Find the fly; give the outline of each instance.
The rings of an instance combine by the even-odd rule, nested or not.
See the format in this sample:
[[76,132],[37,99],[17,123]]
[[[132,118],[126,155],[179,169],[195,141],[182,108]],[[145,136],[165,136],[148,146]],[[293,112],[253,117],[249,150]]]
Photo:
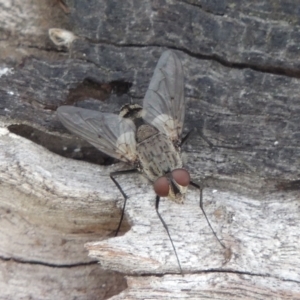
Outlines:
[[191,181],[189,172],[183,166],[181,155],[181,147],[188,138],[190,131],[185,137],[181,138],[185,114],[184,81],[182,65],[180,61],[173,51],[167,50],[161,56],[158,62],[143,101],[143,107],[136,105],[124,105],[119,115],[89,110],[71,106],[62,106],[57,109],[58,116],[65,127],[97,148],[108,155],[131,165],[133,169],[113,172],[109,176],[124,197],[124,204],[119,224],[116,232],[116,236],[121,226],[128,197],[124,192],[115,177],[122,174],[140,172],[152,182],[156,197],[155,209],[170,239],[181,273],[183,274],[180,262],[166,223],[159,212],[160,197],[167,197],[180,205],[184,203],[187,190],[190,185],[200,190],[200,207],[212,232],[223,248],[226,246],[219,240],[210,223],[203,208],[202,189],[199,185]]

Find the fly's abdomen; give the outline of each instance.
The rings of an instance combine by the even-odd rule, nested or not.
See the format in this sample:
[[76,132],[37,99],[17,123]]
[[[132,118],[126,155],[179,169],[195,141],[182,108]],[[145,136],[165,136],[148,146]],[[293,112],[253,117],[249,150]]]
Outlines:
[[172,142],[164,133],[158,133],[144,140],[137,145],[137,152],[143,171],[148,178],[152,181],[161,176],[177,168],[182,168],[182,162],[179,151],[176,150]]

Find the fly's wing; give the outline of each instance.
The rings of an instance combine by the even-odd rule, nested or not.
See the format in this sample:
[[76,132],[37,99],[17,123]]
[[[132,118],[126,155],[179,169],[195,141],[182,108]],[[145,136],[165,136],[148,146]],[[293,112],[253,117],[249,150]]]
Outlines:
[[133,163],[136,159],[136,143],[135,136],[136,128],[133,122],[129,119],[125,119],[117,115],[109,113],[103,113],[96,111],[70,106],[62,106],[57,109],[58,117],[64,126],[73,133],[87,141],[101,151],[110,156],[128,163]]
[[183,69],[180,61],[173,51],[168,50],[163,53],[160,58],[155,69],[143,102],[143,119],[148,123],[152,125],[165,134],[170,137],[173,142],[178,141],[181,137],[183,127],[185,112],[184,86]]

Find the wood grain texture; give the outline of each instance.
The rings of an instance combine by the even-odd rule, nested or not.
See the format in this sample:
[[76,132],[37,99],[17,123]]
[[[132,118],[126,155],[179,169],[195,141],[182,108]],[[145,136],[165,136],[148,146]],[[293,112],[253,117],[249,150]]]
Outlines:
[[273,299],[299,299],[299,287],[298,283],[292,282],[286,282],[273,278],[268,278],[257,276],[241,274],[217,273],[207,273],[188,275],[184,277],[171,275],[166,275],[162,278],[152,277],[145,278],[137,277],[127,277],[129,288],[121,294],[110,298],[114,300],[127,299],[145,299],[145,294],[150,299],[157,299],[161,298],[168,299],[190,299],[194,300],[199,299]]
[[[300,299],[299,287],[300,261],[299,249],[300,179],[300,121],[300,67],[299,63],[300,17],[297,2],[278,0],[245,4],[240,1],[166,0],[83,1],[79,0],[52,1],[0,1],[0,228],[0,290],[5,291],[2,299],[75,299],[142,299],[146,298],[199,299]],[[112,238],[112,232],[117,226],[123,201],[108,176],[111,171],[126,168],[98,152],[84,142],[70,136],[58,121],[55,111],[58,106],[66,104],[116,113],[122,105],[131,101],[141,104],[158,58],[166,48],[174,50],[184,66],[187,107],[184,131],[195,127],[215,146],[211,149],[198,133],[192,136],[185,147],[186,166],[194,180],[204,183],[204,206],[209,219],[218,236],[228,248],[224,251],[213,236],[198,206],[199,193],[189,189],[186,203],[182,206],[163,199],[160,207],[161,213],[169,227],[185,276],[178,275],[178,265],[168,237],[154,210],[154,194],[150,185],[138,175],[119,177],[123,190],[130,196],[126,210],[126,221],[119,237]],[[57,48],[48,38],[48,28],[70,29],[78,38],[67,48]],[[69,158],[74,158],[91,162],[87,163]]]

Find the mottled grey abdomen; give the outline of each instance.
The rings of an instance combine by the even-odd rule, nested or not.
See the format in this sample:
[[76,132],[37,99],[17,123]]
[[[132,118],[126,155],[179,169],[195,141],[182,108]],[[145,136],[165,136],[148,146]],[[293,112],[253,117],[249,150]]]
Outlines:
[[152,181],[159,177],[164,175],[169,172],[177,168],[182,168],[182,162],[179,151],[175,149],[175,148],[172,142],[165,134],[159,132],[154,135],[144,140],[137,145],[137,153],[141,164],[142,170],[148,178]]

